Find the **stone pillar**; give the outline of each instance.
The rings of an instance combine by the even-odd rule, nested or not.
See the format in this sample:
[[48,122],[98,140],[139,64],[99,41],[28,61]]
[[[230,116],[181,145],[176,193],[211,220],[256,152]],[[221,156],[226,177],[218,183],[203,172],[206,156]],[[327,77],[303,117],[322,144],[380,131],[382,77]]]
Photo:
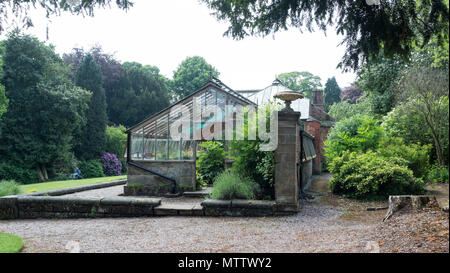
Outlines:
[[300,113],[298,112],[278,112],[278,146],[275,152],[275,197],[277,205],[277,210],[280,212],[297,212],[299,209],[299,189],[296,156],[296,146],[298,145],[300,125],[299,123]]

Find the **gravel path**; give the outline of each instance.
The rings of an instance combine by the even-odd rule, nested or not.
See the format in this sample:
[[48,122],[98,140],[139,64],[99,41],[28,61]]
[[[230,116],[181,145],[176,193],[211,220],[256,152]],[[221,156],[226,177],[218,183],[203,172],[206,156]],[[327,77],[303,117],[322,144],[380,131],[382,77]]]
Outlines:
[[[300,213],[294,216],[282,217],[251,218],[203,217],[165,217],[60,220],[28,220],[0,221],[0,232],[7,232],[21,236],[25,241],[23,252],[69,252],[74,245],[79,245],[79,251],[88,253],[135,252],[253,252],[370,252],[373,244],[381,244],[381,252],[413,252],[428,251],[410,245],[421,245],[418,241],[410,240],[398,230],[398,224],[379,223],[387,211],[366,212],[367,207],[385,207],[387,202],[360,202],[337,197],[326,191],[326,186],[329,176],[322,176],[315,180],[310,192],[318,196],[313,200],[305,203]],[[72,196],[94,197],[106,197],[117,196],[123,192],[123,186],[107,188],[72,194]],[[201,203],[201,198],[175,198],[173,199],[163,199],[162,203]],[[447,240],[447,245],[439,243],[440,251],[448,252],[448,223],[439,231]],[[397,239],[401,243],[401,247],[396,247]],[[413,216],[423,220],[423,215]]]
[[308,203],[298,215],[288,217],[266,218],[243,218],[175,217],[152,218],[110,219],[50,220],[29,220],[0,222],[0,231],[13,233],[22,237],[25,241],[23,252],[69,252],[66,248],[75,242],[79,244],[81,252],[363,252],[367,242],[354,238],[362,238],[371,226],[363,223],[345,221],[339,218],[342,213],[339,209],[315,203]]

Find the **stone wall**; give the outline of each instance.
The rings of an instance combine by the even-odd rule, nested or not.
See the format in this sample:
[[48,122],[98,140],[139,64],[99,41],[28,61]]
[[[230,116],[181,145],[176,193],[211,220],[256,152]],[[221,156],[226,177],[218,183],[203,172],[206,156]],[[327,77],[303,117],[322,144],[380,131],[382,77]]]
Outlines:
[[161,204],[161,199],[147,198],[117,197],[103,198],[87,198],[65,197],[35,196],[12,196],[8,197],[0,198],[0,220],[23,219],[28,219],[47,218],[54,219],[79,218],[125,217],[150,216],[155,214],[154,209]]
[[[150,170],[175,180],[177,186],[176,191],[180,193],[187,191],[192,191],[196,189],[195,161],[136,161],[135,163]],[[128,182],[124,189],[125,195],[162,196],[170,192],[173,186],[173,182],[160,176],[153,174],[130,165],[128,165],[127,177]]]

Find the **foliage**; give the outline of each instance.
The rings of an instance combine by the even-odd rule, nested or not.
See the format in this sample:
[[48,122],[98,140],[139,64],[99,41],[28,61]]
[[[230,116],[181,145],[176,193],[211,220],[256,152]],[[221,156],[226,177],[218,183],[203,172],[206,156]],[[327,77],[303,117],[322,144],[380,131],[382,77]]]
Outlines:
[[[419,110],[418,101],[414,99],[403,103],[396,106],[393,110],[383,117],[383,121],[382,125],[386,132],[386,135],[392,137],[402,137],[407,145],[417,143],[432,145],[433,149],[431,155],[434,162],[436,159],[436,149],[431,130],[426,124],[425,117]],[[448,165],[449,151],[449,136],[448,123],[439,128],[442,141],[441,139],[444,161]],[[438,115],[441,117],[445,117],[445,111],[448,111],[448,99],[445,106],[445,103],[441,109],[443,112]]]
[[218,175],[214,181],[213,190],[209,198],[221,200],[244,199],[255,199],[255,192],[258,191],[258,185],[254,181],[247,177],[232,171],[228,170]]
[[399,97],[401,102],[409,102],[413,103],[418,112],[423,117],[424,125],[431,133],[435,148],[437,161],[440,165],[444,165],[448,159],[444,158],[444,151],[448,143],[449,113],[449,74],[448,67],[438,68],[434,68],[427,64],[425,58],[425,63],[419,61],[406,69],[402,74],[398,82],[397,89],[400,93]]
[[106,111],[106,104],[105,93],[102,84],[102,75],[100,67],[95,61],[92,55],[88,54],[81,63],[75,75],[75,81],[77,85],[92,92],[92,97],[89,103],[89,108],[86,112],[86,124],[82,128],[79,135],[77,137],[78,141],[75,147],[75,153],[78,158],[86,160],[97,158],[101,156],[104,152],[106,136],[106,124],[107,120]]
[[8,24],[7,20],[11,14],[11,16],[21,15],[20,19],[24,27],[29,27],[33,26],[30,16],[28,14],[29,10],[38,6],[44,9],[47,17],[54,15],[60,15],[62,11],[70,12],[72,14],[94,16],[94,9],[97,7],[103,8],[111,6],[111,2],[115,2],[118,8],[125,10],[127,10],[134,5],[130,0],[93,0],[73,1],[63,0],[65,1],[45,0],[0,0],[0,34]]
[[23,239],[18,236],[10,234],[0,232],[0,253],[17,253],[22,249],[24,244]]
[[47,169],[52,163],[67,157],[71,152],[74,133],[84,120],[84,115],[90,96],[89,92],[73,85],[68,76],[70,72],[53,49],[40,42],[36,38],[13,31],[5,42],[5,53],[3,59],[3,75],[2,82],[5,87],[9,102],[8,111],[4,114],[1,125],[0,148],[0,159],[8,158],[9,162],[19,167],[37,170],[38,176],[41,181],[48,180]]
[[21,193],[20,186],[20,185],[13,180],[0,180],[0,197],[12,195],[17,195]]
[[199,180],[206,184],[212,184],[217,175],[219,175],[225,168],[225,152],[222,143],[214,141],[207,141],[209,142],[204,142],[198,145],[202,149],[198,153],[198,158],[196,167],[198,175]]
[[321,80],[319,76],[314,75],[309,72],[305,71],[303,72],[296,72],[284,73],[280,74],[277,78],[281,81],[283,85],[289,88],[294,91],[304,92],[303,93],[305,97],[311,99],[312,97],[312,91],[321,87],[322,87]]
[[196,91],[200,88],[212,77],[218,77],[220,73],[218,72],[216,68],[206,62],[205,58],[198,56],[189,57],[182,61],[182,63],[178,66],[177,70],[173,74],[173,79],[170,85],[170,89],[175,99],[180,99],[185,97]]
[[448,167],[444,166],[437,165],[433,165],[429,171],[428,176],[427,174],[426,181],[429,183],[449,183],[449,171]]
[[380,145],[379,149],[375,152],[379,155],[386,158],[400,158],[405,160],[404,164],[411,170],[412,170],[415,177],[420,178],[424,178],[427,174],[430,167],[430,157],[431,145],[427,145],[413,144],[406,145],[402,138],[385,138]]
[[398,79],[399,76],[405,67],[405,61],[399,58],[400,57],[387,58],[382,51],[378,56],[372,58],[366,62],[358,73],[358,79],[357,84],[363,91],[367,93],[371,108],[371,112],[381,115],[388,113],[394,107],[396,98],[396,91],[394,85]]
[[2,116],[7,110],[7,108],[9,101],[5,94],[5,89],[3,85],[1,83],[0,86],[0,121]]
[[118,158],[123,158],[124,153],[127,140],[126,129],[124,126],[117,126],[119,127],[111,126],[107,126],[106,131],[106,140],[105,151],[109,153],[116,154]]
[[359,88],[357,87],[353,84],[351,84],[351,85],[342,89],[341,94],[341,100],[343,101],[347,101],[351,104],[353,104],[357,103],[358,99],[362,97],[363,95],[363,91]]
[[359,114],[374,116],[372,115],[370,101],[365,97],[358,100],[357,103],[353,104],[347,101],[338,102],[330,106],[328,114],[333,117],[334,121],[341,121],[345,119],[353,117]]
[[386,199],[390,195],[419,194],[424,191],[424,185],[423,181],[414,177],[413,172],[405,166],[397,164],[397,162],[402,162],[402,159],[393,157],[388,158],[379,156],[377,153],[370,151],[366,153],[356,152],[344,151],[341,156],[334,158],[331,162],[328,167],[333,176],[329,183],[330,188],[333,193],[356,199]]
[[104,177],[103,168],[103,164],[99,161],[101,160],[90,160],[88,161],[81,161],[79,164],[79,168],[81,172],[81,175],[85,178],[91,178]]
[[363,153],[369,150],[376,150],[379,146],[384,134],[383,128],[379,125],[377,120],[370,116],[364,115],[357,115],[353,117],[345,119],[337,123],[335,127],[332,128],[325,142],[325,153],[328,162],[332,161],[336,158],[341,156],[344,151],[357,152],[361,152]]
[[326,112],[328,112],[330,108],[330,106],[341,101],[341,90],[335,78],[336,77],[334,77],[327,80],[324,91],[324,108]]
[[246,0],[242,1],[230,0],[202,0],[210,8],[217,19],[229,22],[230,26],[225,34],[240,39],[250,35],[269,35],[293,27],[312,32],[315,24],[324,31],[329,26],[336,29],[337,34],[345,35],[342,43],[346,44],[346,52],[340,64],[343,68],[356,70],[362,62],[378,55],[381,49],[389,56],[398,55],[407,58],[420,40],[421,44],[427,44],[433,37],[441,45],[448,35],[448,1],[444,0],[438,1],[429,0],[419,1],[392,1],[382,0],[380,5],[370,5],[363,1],[344,0],[334,1],[310,0],[281,0],[277,1],[261,0]]
[[161,110],[169,105],[168,84],[168,79],[159,74],[159,68],[152,66],[144,65],[134,62],[126,62],[122,64],[112,55],[104,52],[100,46],[95,46],[86,53],[83,49],[75,48],[68,54],[64,54],[63,58],[67,64],[69,64],[72,70],[73,78],[75,78],[75,73],[82,61],[88,54],[92,55],[96,62],[101,68],[107,106],[107,113],[109,122],[115,125],[122,124],[128,127],[132,126],[152,114]]
[[117,176],[121,174],[122,170],[122,164],[118,159],[116,154],[107,153],[102,156],[101,161],[103,165],[103,171],[104,175],[109,176]]
[[35,170],[23,168],[17,166],[9,163],[4,162],[0,162],[0,180],[14,180],[19,182],[23,184],[29,184],[37,182],[37,175]]

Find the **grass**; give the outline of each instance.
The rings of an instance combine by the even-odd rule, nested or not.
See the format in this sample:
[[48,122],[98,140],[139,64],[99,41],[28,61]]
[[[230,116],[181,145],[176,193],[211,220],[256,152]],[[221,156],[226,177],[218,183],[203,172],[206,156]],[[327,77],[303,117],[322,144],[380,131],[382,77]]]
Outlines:
[[24,243],[23,242],[22,238],[19,237],[15,235],[0,232],[0,253],[15,253],[19,252],[22,248]]
[[13,181],[7,181],[3,180],[1,181],[0,182],[0,197],[12,195],[16,195],[20,193],[21,193],[20,185],[17,183]]
[[52,190],[63,189],[73,187],[88,185],[107,182],[119,180],[126,179],[126,175],[122,176],[106,177],[88,179],[74,180],[59,181],[42,183],[23,185],[20,186],[21,191],[24,193],[39,192]]

